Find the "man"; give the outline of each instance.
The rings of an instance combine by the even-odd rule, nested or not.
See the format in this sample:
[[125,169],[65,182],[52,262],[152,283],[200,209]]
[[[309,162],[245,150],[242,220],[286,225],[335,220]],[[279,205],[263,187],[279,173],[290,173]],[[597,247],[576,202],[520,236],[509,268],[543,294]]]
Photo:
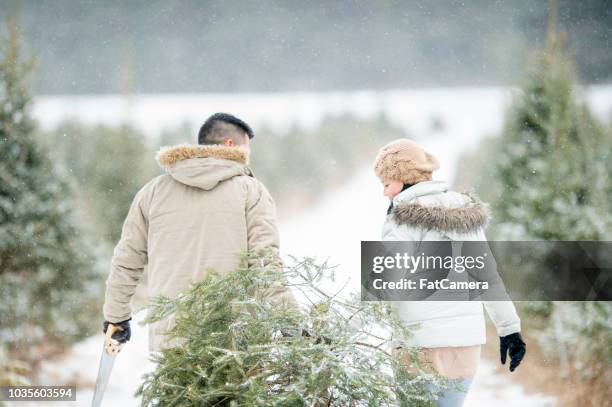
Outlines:
[[[247,165],[253,131],[245,122],[230,114],[218,113],[210,117],[202,126],[199,132],[197,145],[179,145],[160,149],[156,158],[167,173],[153,179],[137,192],[123,226],[121,238],[114,250],[110,273],[106,281],[106,291],[104,307],[104,333],[110,323],[124,328],[112,336],[120,342],[130,340],[131,300],[142,274],[144,266],[148,265],[148,296],[153,297],[161,295],[175,298],[193,282],[201,280],[208,269],[213,269],[224,275],[237,269],[242,251],[256,252],[271,251],[279,264],[283,264],[278,256],[279,238],[277,229],[275,204],[265,186],[255,178]],[[175,345],[165,340],[163,333],[174,324],[172,317],[149,325],[149,351],[155,351]],[[293,297],[288,289],[281,288],[275,291],[280,298],[293,302]]]

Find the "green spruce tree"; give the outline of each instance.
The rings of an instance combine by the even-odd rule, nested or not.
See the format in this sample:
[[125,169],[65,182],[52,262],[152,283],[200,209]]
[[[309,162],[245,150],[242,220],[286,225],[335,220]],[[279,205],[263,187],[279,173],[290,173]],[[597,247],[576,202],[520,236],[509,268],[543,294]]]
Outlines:
[[584,105],[576,102],[574,86],[574,69],[571,60],[563,51],[560,43],[556,39],[542,55],[536,69],[511,109],[499,144],[501,148],[497,155],[497,182],[502,186],[500,195],[494,206],[494,216],[500,232],[495,236],[500,239],[545,240],[610,240],[612,236],[612,215],[609,210],[610,179],[606,171],[610,156],[610,136]]
[[[511,109],[502,136],[497,142],[496,171],[499,197],[494,203],[494,236],[500,240],[612,240],[612,213],[609,208],[612,197],[612,182],[609,176],[612,146],[610,130],[597,121],[584,104],[577,102],[573,61],[564,51],[558,35],[552,33],[547,50],[540,54],[537,67]],[[545,329],[538,337],[551,357],[559,361],[561,376],[588,382],[589,395],[584,395],[584,400],[603,400],[612,383],[609,366],[612,361],[611,345],[612,303],[588,301],[578,302],[555,302],[529,302],[524,309],[545,318]],[[560,277],[554,273],[555,256],[543,254],[545,267],[536,267],[523,260],[509,267],[521,271],[520,279],[533,282],[534,288]]]
[[88,232],[107,244],[114,246],[120,238],[122,226],[133,198],[138,189],[161,171],[153,159],[154,153],[147,144],[143,133],[131,125],[112,126],[98,125],[90,126],[74,121],[68,121],[60,124],[54,131],[43,134],[44,140],[48,146],[53,158],[69,173],[79,194],[76,198],[82,225],[87,228]]
[[26,86],[26,76],[32,67],[32,60],[23,60],[20,54],[17,28],[11,23],[8,40],[1,43],[0,66],[0,307],[0,335],[2,342],[11,352],[26,360],[42,356],[35,354],[36,345],[45,342],[45,349],[51,349],[49,345],[70,343],[89,334],[100,322],[91,315],[100,306],[94,296],[101,291],[101,275],[94,273],[92,252],[83,243],[83,238],[73,220],[71,191],[45,150],[35,136],[36,127],[30,112],[31,99]]
[[[160,321],[171,315],[175,316],[175,326],[168,332],[168,340],[175,345],[155,354],[156,370],[147,374],[137,394],[142,396],[142,405],[223,406],[431,406],[432,393],[448,384],[423,366],[418,365],[411,371],[389,352],[388,346],[392,338],[409,349],[403,340],[411,334],[383,302],[360,302],[358,298],[346,300],[325,293],[318,288],[331,271],[327,266],[307,258],[281,271],[258,265],[249,268],[244,260],[235,272],[223,277],[212,272],[176,299],[161,297],[153,299],[147,322]],[[280,281],[288,282],[302,297],[303,309],[275,301],[267,292]]]

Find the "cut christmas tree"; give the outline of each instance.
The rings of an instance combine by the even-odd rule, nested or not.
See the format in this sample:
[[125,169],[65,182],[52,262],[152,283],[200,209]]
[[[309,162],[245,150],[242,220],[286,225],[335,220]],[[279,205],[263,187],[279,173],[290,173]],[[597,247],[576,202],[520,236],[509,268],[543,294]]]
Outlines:
[[[152,356],[157,365],[156,370],[146,375],[137,395],[142,395],[142,405],[223,406],[430,406],[432,395],[447,384],[426,367],[416,362],[409,368],[390,355],[389,346],[392,340],[408,349],[405,339],[411,334],[383,302],[360,302],[358,298],[341,299],[338,295],[329,295],[318,287],[332,275],[333,269],[307,258],[281,270],[266,266],[268,261],[256,262],[255,266],[247,267],[246,255],[236,271],[227,276],[220,276],[211,271],[203,281],[195,283],[176,299],[159,297],[152,300],[146,322],[160,321],[171,316],[175,319],[167,338],[178,346],[165,348]],[[291,287],[298,300],[299,306],[273,296],[278,284]]]

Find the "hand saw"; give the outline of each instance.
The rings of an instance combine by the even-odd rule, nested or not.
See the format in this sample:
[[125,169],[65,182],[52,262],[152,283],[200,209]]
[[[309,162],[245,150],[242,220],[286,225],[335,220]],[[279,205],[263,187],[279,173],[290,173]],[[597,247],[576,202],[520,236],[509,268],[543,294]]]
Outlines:
[[112,338],[112,336],[115,332],[123,330],[121,329],[123,328],[109,323],[105,337],[103,349],[96,382],[94,394],[91,406],[94,407],[99,407],[100,405],[110,377],[111,372],[117,355],[120,351],[123,345],[123,344]]

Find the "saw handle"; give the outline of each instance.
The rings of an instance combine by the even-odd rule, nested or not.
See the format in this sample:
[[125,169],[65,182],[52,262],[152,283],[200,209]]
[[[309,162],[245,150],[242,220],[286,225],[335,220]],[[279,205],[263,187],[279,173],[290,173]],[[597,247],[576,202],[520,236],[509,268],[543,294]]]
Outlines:
[[124,330],[120,326],[109,323],[107,329],[105,336],[104,347],[105,352],[110,355],[113,356],[117,355],[121,350],[123,344],[116,340],[111,337],[115,332]]

